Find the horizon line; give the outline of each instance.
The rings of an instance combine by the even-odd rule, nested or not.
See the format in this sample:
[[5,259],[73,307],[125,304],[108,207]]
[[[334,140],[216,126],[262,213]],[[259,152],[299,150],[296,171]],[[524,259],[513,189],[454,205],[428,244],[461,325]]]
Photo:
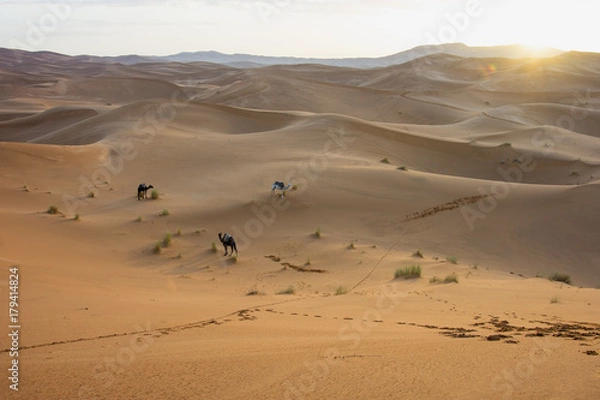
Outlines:
[[269,58],[313,59],[318,60],[338,60],[361,59],[375,59],[384,58],[399,54],[420,48],[434,47],[453,46],[459,45],[468,48],[507,48],[512,47],[526,49],[531,49],[533,53],[539,53],[547,51],[556,51],[561,53],[574,52],[580,52],[597,54],[599,52],[588,50],[582,50],[574,49],[566,50],[550,46],[536,47],[518,43],[489,45],[469,45],[462,42],[450,42],[452,43],[425,44],[419,45],[383,55],[375,56],[350,56],[334,57],[312,56],[284,55],[273,55],[257,53],[243,52],[226,52],[214,49],[206,50],[186,50],[164,54],[146,54],[136,53],[103,55],[91,53],[69,53],[51,49],[33,49],[0,47],[7,50],[22,51],[32,53],[41,53],[45,52],[74,57],[85,56],[104,58],[111,58],[135,56],[142,57],[166,57],[184,54],[207,53],[214,53],[229,56],[249,56]]

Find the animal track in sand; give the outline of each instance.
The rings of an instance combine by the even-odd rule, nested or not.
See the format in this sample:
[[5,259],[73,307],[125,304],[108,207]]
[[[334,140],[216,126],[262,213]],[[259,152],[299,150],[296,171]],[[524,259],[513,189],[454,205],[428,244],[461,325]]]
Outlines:
[[[580,341],[582,346],[595,346],[600,338],[600,324],[584,322],[552,322],[540,320],[529,320],[531,324],[536,323],[544,326],[527,327],[513,325],[507,320],[501,320],[496,316],[489,315],[489,320],[477,322],[470,324],[471,328],[459,327],[440,327],[430,324],[420,324],[413,322],[397,321],[396,325],[405,325],[434,330],[438,330],[440,334],[452,338],[484,338],[491,343],[496,341],[511,344],[519,344],[513,336],[534,337],[541,337],[545,336]],[[266,306],[289,303],[300,299],[288,300],[241,309],[220,317],[207,319],[200,321],[168,327],[128,332],[107,334],[88,338],[82,338],[44,343],[21,347],[20,350],[27,350],[42,347],[71,344],[81,342],[138,335],[159,337],[176,333],[184,330],[214,326],[235,322],[231,317],[237,317],[237,322],[255,321],[259,318],[253,314],[257,312],[264,311],[277,315],[287,314]],[[598,355],[595,349],[581,352],[588,355]],[[343,321],[354,321],[353,317],[345,316]],[[383,324],[384,320],[378,319],[370,322]],[[481,320],[481,315],[475,315],[473,320]],[[290,312],[289,315],[298,316],[299,312]],[[10,349],[2,349],[0,353],[7,353]],[[329,317],[334,320],[338,320],[339,316]],[[317,314],[313,318],[324,318]],[[308,313],[303,313],[302,316],[309,317]],[[491,332],[488,335],[480,330]],[[363,318],[363,322],[369,322]]]
[[474,195],[476,196],[465,197],[461,198],[439,205],[432,207],[410,214],[405,217],[404,221],[409,221],[422,218],[428,217],[436,214],[441,212],[453,210],[458,208],[462,206],[478,202],[482,199],[489,197],[489,195]]
[[[301,299],[291,299],[272,303],[254,306],[253,310],[245,309],[234,311],[226,315],[215,318],[211,318],[199,321],[174,326],[157,328],[140,331],[135,331],[102,335],[91,337],[49,342],[20,347],[19,350],[26,350],[43,347],[62,345],[120,337],[139,335],[158,337],[189,329],[202,328],[212,325],[219,325],[233,321],[230,317],[237,316],[239,321],[254,321],[258,317],[251,315],[253,312],[260,311],[262,307],[278,304],[282,304]],[[270,308],[264,310],[273,313],[283,314],[283,312],[278,312]],[[8,348],[0,350],[0,353],[5,353],[11,350]]]
[[318,273],[327,273],[328,271],[322,269],[308,268],[307,268],[300,266],[295,265],[288,262],[281,262],[281,258],[273,255],[269,255],[264,258],[268,258],[276,262],[278,262],[286,268],[290,268],[297,271],[301,272]]

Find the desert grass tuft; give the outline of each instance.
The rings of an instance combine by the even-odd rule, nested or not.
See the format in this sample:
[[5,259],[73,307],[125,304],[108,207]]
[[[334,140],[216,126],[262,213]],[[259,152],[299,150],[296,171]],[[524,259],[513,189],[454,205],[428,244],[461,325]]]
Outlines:
[[163,209],[159,215],[162,216],[166,216],[170,215],[170,213],[168,209]]
[[166,232],[164,237],[163,240],[163,245],[164,247],[168,247],[171,245],[172,241],[172,236],[170,232]]
[[60,213],[59,212],[58,207],[54,205],[52,205],[48,208],[47,213],[53,215]]
[[420,265],[411,265],[413,266],[402,268],[400,268],[395,271],[394,277],[395,279],[399,278],[410,279],[420,278],[421,276],[421,269]]
[[218,250],[216,243],[213,240],[211,247],[212,252],[216,253]]
[[76,213],[73,219],[76,221],[79,221],[80,219],[80,215],[77,213]]
[[401,166],[397,168],[398,170],[407,171],[407,167],[404,165],[402,166]]
[[458,261],[457,257],[453,256],[448,256],[447,255],[446,260],[452,263],[453,264],[457,264],[458,262]]
[[390,162],[388,158],[386,157],[385,157],[379,161],[382,163],[389,164],[390,164]]
[[321,238],[322,236],[320,228],[317,228],[314,234],[315,237],[317,238]]
[[556,304],[560,303],[560,298],[555,296],[550,299],[550,303],[552,304]]
[[436,276],[434,276],[428,281],[431,283],[442,283],[446,284],[453,283],[458,283],[458,279],[457,275],[453,273],[447,276],[442,280],[442,279]]
[[255,287],[251,288],[246,294],[246,296],[251,296],[264,295],[264,293],[260,291]]
[[422,253],[419,248],[419,250],[418,250],[412,254],[412,257],[419,258],[424,258],[423,254]]
[[288,295],[295,294],[295,290],[294,286],[290,285],[285,289],[283,289],[277,292],[277,294]]
[[355,244],[354,246],[354,242],[351,242],[347,247],[348,249],[352,249],[352,250],[356,249]]
[[159,198],[160,196],[159,192],[157,191],[159,190],[153,189],[151,192],[151,196],[150,196],[152,200],[155,200]]
[[347,288],[343,286],[339,286],[336,290],[335,294],[336,296],[341,295],[343,295],[347,293]]
[[91,191],[88,193],[88,197],[91,198],[95,198],[96,194],[95,196],[95,192]]
[[160,254],[162,250],[162,242],[158,241],[155,245],[153,249],[153,253],[156,254]]
[[137,222],[141,222],[142,221],[142,217],[140,214],[136,219]]
[[570,285],[572,281],[569,275],[562,273],[556,273],[549,277],[549,279],[552,281],[558,281],[563,282]]

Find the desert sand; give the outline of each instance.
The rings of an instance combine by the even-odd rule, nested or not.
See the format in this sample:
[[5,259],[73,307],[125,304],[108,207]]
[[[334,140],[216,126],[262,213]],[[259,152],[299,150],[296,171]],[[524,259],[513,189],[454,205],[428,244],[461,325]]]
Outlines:
[[[9,269],[18,267],[19,355],[11,354],[8,336],[1,341],[2,399],[595,399],[600,397],[600,77],[600,55],[570,52],[548,59],[468,59],[436,54],[402,65],[364,70],[313,65],[292,65],[242,69],[206,63],[150,63],[130,65],[60,61],[45,53],[29,53],[11,65],[9,51],[0,70],[0,299],[3,332],[9,332]],[[216,233],[227,232],[235,236],[240,256],[224,256]],[[153,185],[159,198],[137,201],[136,188],[140,182]],[[397,269],[420,266],[420,278],[395,278]],[[295,185],[282,197],[270,190],[276,179]],[[10,388],[11,361],[18,359],[18,392]],[[549,280],[556,273],[572,282]]]

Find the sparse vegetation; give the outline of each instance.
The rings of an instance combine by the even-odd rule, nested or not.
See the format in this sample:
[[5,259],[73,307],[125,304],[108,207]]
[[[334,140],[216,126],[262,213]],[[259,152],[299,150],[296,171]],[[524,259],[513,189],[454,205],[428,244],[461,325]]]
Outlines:
[[502,144],[502,146],[507,147],[512,147],[512,144],[510,142],[506,142]]
[[48,208],[47,213],[53,215],[60,213],[59,212],[57,206],[53,205],[52,205]]
[[355,244],[354,246],[354,242],[351,242],[347,247],[348,249],[352,249],[352,250],[356,249]]
[[91,198],[95,198],[95,192],[91,191],[88,193],[88,197]]
[[139,215],[136,220],[137,222],[141,222],[142,220],[142,216]]
[[295,294],[295,290],[294,286],[289,285],[286,289],[285,289],[278,291],[277,294],[284,294],[288,295]]
[[552,281],[558,281],[563,282],[570,285],[572,281],[569,275],[562,273],[556,273],[549,277],[549,279]]
[[424,258],[424,257],[421,251],[419,250],[418,250],[412,254],[412,257],[420,258]]
[[336,290],[335,295],[343,295],[347,293],[347,291],[346,287],[342,286],[339,286]]
[[153,189],[151,192],[151,199],[154,200],[158,199],[160,195],[158,191],[159,190]]
[[447,276],[442,280],[441,278],[440,278],[436,276],[432,277],[429,282],[432,283],[446,283],[444,284],[453,283],[458,283],[458,278],[456,274],[451,274]]
[[164,237],[163,240],[163,245],[164,247],[168,247],[171,245],[172,241],[172,236],[170,232],[166,232]]
[[28,186],[26,185],[23,186],[23,191],[29,192]]
[[388,158],[386,157],[385,157],[381,160],[379,161],[382,163],[389,164],[390,162]]
[[218,251],[216,243],[213,241],[211,246],[211,250],[215,253]]
[[322,235],[321,232],[320,228],[317,228],[314,234],[315,237],[317,238],[321,238]]
[[182,234],[181,229],[178,228],[176,234],[177,236],[181,236]]
[[457,257],[453,256],[448,256],[447,255],[446,260],[452,263],[453,264],[457,264],[458,262]]
[[304,265],[306,266],[311,265],[311,261],[310,258],[307,258],[307,259]]
[[297,191],[298,190],[298,186],[294,184],[294,185],[291,186],[291,190],[293,191]]
[[554,304],[560,303],[560,298],[555,296],[550,299],[550,303],[553,304]]
[[400,268],[395,271],[394,277],[395,279],[399,278],[410,279],[420,278],[421,276],[421,269],[420,265],[411,265],[413,266],[402,268]]
[[74,217],[75,222],[76,221],[79,221],[80,220],[80,216],[77,212]]
[[402,166],[401,166],[397,168],[398,170],[407,171],[407,167],[404,165]]
[[264,293],[259,291],[256,287],[255,287],[251,289],[245,294],[248,296],[264,295]]
[[160,254],[162,250],[162,244],[160,241],[156,243],[153,249],[153,253],[156,254]]
[[160,214],[160,216],[166,216],[170,215],[170,213],[168,209],[163,209]]

